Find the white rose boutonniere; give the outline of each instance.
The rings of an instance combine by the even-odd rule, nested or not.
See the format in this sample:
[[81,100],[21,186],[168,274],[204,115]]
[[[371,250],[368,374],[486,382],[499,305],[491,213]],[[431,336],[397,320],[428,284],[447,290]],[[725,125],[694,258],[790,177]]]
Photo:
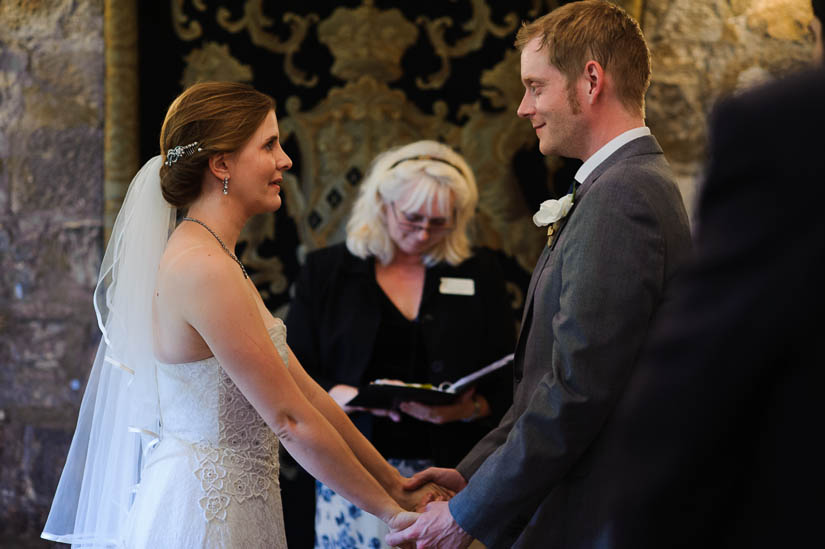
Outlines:
[[541,203],[539,211],[534,214],[533,219],[534,223],[540,227],[554,223],[564,218],[569,212],[573,205],[574,195],[570,193],[559,199],[555,199],[547,200]]
[[562,220],[569,213],[573,206],[575,195],[575,186],[573,192],[559,199],[555,199],[547,200],[541,203],[539,211],[534,214],[533,219],[534,223],[540,227],[549,225],[547,232],[547,245],[549,248],[552,244],[554,236]]

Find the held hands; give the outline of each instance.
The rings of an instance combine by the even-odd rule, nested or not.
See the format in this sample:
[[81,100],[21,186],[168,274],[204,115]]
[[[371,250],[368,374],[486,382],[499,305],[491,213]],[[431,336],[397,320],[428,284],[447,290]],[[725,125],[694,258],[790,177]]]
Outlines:
[[468,483],[457,470],[453,469],[431,467],[402,482],[403,489],[412,494],[419,494],[422,489],[435,486],[446,492],[450,496],[427,501],[427,495],[419,501],[417,510],[421,510],[421,505],[425,504],[423,514],[419,515],[413,524],[401,528],[390,525],[391,533],[385,537],[386,543],[393,546],[424,548],[463,549],[468,547],[472,541],[472,536],[468,534],[456,523],[451,514],[446,500],[457,492],[461,491]]
[[463,549],[469,546],[473,538],[468,534],[456,523],[451,514],[447,502],[434,502],[427,505],[426,511],[417,518],[413,524],[401,529],[390,526],[392,532],[385,537],[385,542],[392,546],[401,546],[408,543],[419,549],[430,548],[455,549]]
[[428,469],[418,472],[403,483],[404,489],[409,491],[418,489],[422,486],[428,483],[434,483],[454,493],[460,492],[468,483],[461,474],[455,469],[431,467]]
[[392,532],[404,529],[413,524],[419,515],[418,513],[402,510],[388,518],[390,519],[385,522]]
[[395,490],[392,490],[390,495],[396,500],[401,507],[408,510],[420,512],[425,508],[428,503],[439,501],[447,501],[453,496],[455,492],[447,488],[431,482],[421,482],[414,488],[406,488],[411,479],[405,479],[401,477],[402,481]]
[[[393,515],[387,520],[385,521],[391,532],[406,528],[412,524],[419,515],[418,513],[402,510]],[[406,543],[399,545],[400,549],[415,549],[414,543]]]

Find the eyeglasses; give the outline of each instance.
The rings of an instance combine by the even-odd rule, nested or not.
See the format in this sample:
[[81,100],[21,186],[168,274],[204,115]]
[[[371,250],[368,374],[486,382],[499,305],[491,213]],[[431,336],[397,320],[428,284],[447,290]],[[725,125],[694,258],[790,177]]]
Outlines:
[[416,233],[422,231],[426,231],[432,236],[437,236],[450,231],[454,228],[449,219],[442,217],[431,217],[423,216],[417,213],[408,213],[402,211],[400,216],[395,207],[394,202],[391,202],[391,209],[396,222],[401,230],[406,233]]

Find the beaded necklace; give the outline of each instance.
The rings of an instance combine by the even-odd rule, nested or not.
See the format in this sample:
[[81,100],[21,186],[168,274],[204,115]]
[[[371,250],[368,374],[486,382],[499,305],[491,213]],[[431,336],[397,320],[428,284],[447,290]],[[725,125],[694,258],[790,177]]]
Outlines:
[[200,220],[198,219],[186,216],[181,219],[184,221],[189,221],[197,223],[204,227],[208,232],[212,234],[216,239],[229,256],[239,265],[243,273],[245,279],[249,278],[246,270],[244,266],[241,262],[231,250],[226,246],[222,240],[210,227]]

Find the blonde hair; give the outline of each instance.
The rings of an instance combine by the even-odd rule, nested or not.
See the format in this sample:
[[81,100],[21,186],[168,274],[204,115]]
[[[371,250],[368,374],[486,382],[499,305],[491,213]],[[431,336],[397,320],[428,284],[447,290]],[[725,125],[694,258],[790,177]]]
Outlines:
[[566,78],[570,87],[581,74],[585,65],[591,59],[597,61],[607,73],[612,75],[619,100],[629,112],[644,115],[644,97],[650,83],[651,68],[650,53],[639,25],[624,9],[607,1],[597,0],[585,0],[566,4],[530,23],[524,23],[516,35],[515,46],[521,51],[533,38],[540,37],[540,49],[546,49],[549,63],[560,71]]
[[[423,140],[381,153],[375,158],[361,187],[347,225],[347,246],[351,253],[363,259],[373,256],[386,265],[392,261],[396,248],[387,228],[386,206],[395,201],[402,210],[416,209],[435,200],[441,209],[446,209],[452,195],[455,215],[453,228],[424,255],[423,262],[428,266],[443,261],[456,266],[471,255],[467,227],[474,214],[478,198],[476,183],[472,171],[462,157],[447,146],[431,140]],[[404,202],[398,203],[405,193]]]
[[170,166],[163,165],[160,172],[162,193],[166,201],[178,208],[188,207],[201,193],[204,174],[208,166],[208,160],[212,155],[222,152],[230,153],[238,150],[249,140],[276,104],[271,97],[256,90],[249,85],[231,82],[205,82],[195,84],[188,88],[173,101],[168,110],[161,129],[160,142],[161,153],[165,162],[168,150],[178,146],[185,146],[197,142],[197,146],[191,149],[192,154],[184,155]]

